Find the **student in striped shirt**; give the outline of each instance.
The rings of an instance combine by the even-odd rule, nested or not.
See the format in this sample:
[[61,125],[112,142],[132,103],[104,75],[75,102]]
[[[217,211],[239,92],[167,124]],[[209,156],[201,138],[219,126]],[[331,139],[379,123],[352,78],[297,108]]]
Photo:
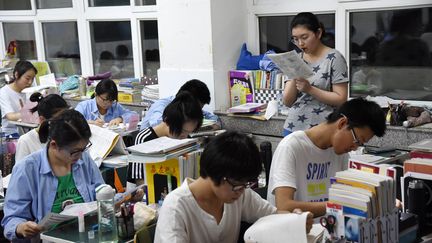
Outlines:
[[[186,138],[191,133],[201,128],[203,117],[202,109],[198,101],[193,97],[191,93],[185,91],[178,94],[174,100],[165,108],[162,116],[163,122],[155,126],[142,129],[137,135],[135,140],[135,144],[139,144],[160,137],[165,136],[173,138],[182,139]],[[128,173],[128,181],[137,184],[135,185],[140,185],[144,183],[144,163],[130,163]]]

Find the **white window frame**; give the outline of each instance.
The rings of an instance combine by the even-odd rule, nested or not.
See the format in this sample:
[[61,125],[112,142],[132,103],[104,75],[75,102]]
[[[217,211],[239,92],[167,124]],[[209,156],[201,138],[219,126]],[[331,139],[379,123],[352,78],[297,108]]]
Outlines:
[[[89,7],[88,0],[72,0],[72,8],[36,9],[36,0],[31,0],[32,10],[18,11],[0,11],[1,18],[0,21],[0,33],[3,33],[3,23],[8,23],[31,22],[34,24],[36,48],[37,50],[37,60],[42,61],[46,61],[42,27],[42,23],[53,22],[69,22],[73,21],[77,23],[81,66],[82,75],[86,76],[94,74],[90,29],[90,21],[130,21],[131,27],[132,50],[134,63],[134,73],[135,77],[139,77],[143,76],[144,72],[142,65],[143,60],[141,42],[141,37],[139,21],[144,20],[158,20],[157,5],[141,6],[135,6],[135,0],[130,0],[130,6]],[[5,57],[6,53],[4,40],[4,36],[0,40],[0,56]]]
[[[344,55],[347,60],[350,58],[348,38],[345,37],[349,35],[349,13],[353,12],[362,11],[390,10],[410,8],[432,7],[430,0],[415,0],[405,1],[383,0],[377,0],[373,1],[367,0],[340,0],[336,1],[328,0],[309,0],[306,5],[304,0],[292,0],[288,1],[282,0],[247,0],[248,16],[248,49],[255,53],[259,53],[259,27],[258,18],[262,16],[294,15],[300,12],[312,12],[316,14],[335,13],[335,47]],[[421,101],[407,100],[411,105],[423,105],[432,106],[432,101]]]

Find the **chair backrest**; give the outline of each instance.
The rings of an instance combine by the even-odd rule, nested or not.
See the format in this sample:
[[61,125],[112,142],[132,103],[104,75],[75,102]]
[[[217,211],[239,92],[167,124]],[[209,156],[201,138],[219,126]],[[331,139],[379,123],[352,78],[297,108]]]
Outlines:
[[268,185],[269,180],[269,176],[272,159],[272,146],[270,142],[269,141],[265,141],[260,143],[260,148],[261,160],[264,166],[264,168],[266,176],[266,185]]
[[134,243],[153,243],[154,239],[157,222],[156,221],[151,224],[146,226],[145,226],[136,232],[134,238]]

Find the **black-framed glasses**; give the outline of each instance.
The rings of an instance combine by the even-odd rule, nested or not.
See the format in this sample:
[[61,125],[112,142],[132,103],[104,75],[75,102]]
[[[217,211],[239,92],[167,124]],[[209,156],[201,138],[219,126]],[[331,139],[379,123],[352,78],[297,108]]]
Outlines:
[[85,148],[71,152],[70,151],[70,156],[73,157],[78,154],[80,154],[88,150],[92,145],[92,144],[89,140],[89,142],[86,146]]
[[359,146],[363,146],[363,143],[358,139],[353,127],[351,127],[351,130],[350,128],[353,138],[353,143]]
[[247,182],[243,184],[237,184],[229,180],[228,178],[224,177],[223,179],[229,184],[232,186],[232,190],[233,192],[237,192],[248,188],[254,187],[257,183],[256,181],[251,182]]
[[96,96],[100,98],[102,102],[107,103],[114,103],[115,101],[116,100],[112,100],[108,98],[103,98],[102,96],[98,95],[99,96]]
[[[358,138],[355,132],[354,127],[349,127],[353,138],[353,143],[357,145],[358,146],[363,146],[363,144]],[[345,117],[347,120],[348,126],[349,124],[349,120],[347,116],[341,113],[341,116]]]

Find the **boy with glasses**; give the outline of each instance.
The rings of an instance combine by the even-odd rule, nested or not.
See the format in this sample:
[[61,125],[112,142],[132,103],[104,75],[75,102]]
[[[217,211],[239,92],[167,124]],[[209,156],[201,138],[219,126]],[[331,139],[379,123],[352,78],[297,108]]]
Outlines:
[[375,135],[379,137],[383,136],[386,128],[385,114],[376,103],[361,98],[357,98],[346,102],[340,107],[328,116],[326,121],[305,131],[297,131],[284,138],[279,144],[274,154],[271,166],[267,199],[280,210],[291,210],[295,208],[299,208],[304,211],[310,211],[317,217],[325,214],[328,191],[330,184],[330,177],[334,176],[336,172],[345,169],[348,159],[348,152],[355,150],[367,142]]
[[[249,188],[254,185],[262,169],[258,148],[251,139],[236,132],[226,132],[213,139],[206,147],[201,157],[200,166],[200,177],[196,180],[186,179],[182,185],[167,196],[160,211],[156,230],[155,243],[170,242],[218,242],[233,243],[237,242],[240,230],[240,221],[252,223],[261,217],[276,213],[277,209],[263,199],[256,193]],[[312,214],[309,214],[306,226],[308,232],[312,224]]]

